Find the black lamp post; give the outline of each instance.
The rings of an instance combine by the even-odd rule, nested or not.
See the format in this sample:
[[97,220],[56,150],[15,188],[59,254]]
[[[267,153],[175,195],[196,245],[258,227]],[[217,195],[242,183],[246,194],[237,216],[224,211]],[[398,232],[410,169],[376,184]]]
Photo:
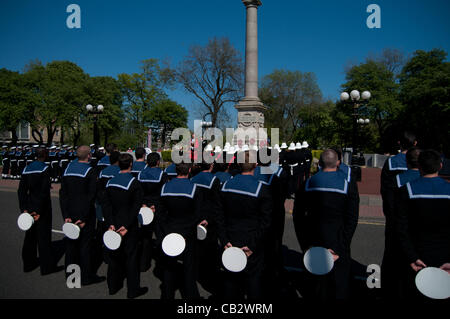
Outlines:
[[93,125],[94,123],[93,132],[93,141],[96,146],[98,146],[100,143],[99,138],[99,134],[97,122],[97,116],[101,114],[102,113],[104,109],[103,105],[93,106],[90,104],[89,103],[86,107],[86,109],[88,112],[88,113],[93,115]]
[[[353,114],[352,112],[353,122],[352,128],[353,130],[352,143],[353,155],[356,155],[358,146],[357,139],[357,124],[364,124],[370,123],[368,119],[363,120],[363,118],[358,120],[358,110],[360,106],[367,103],[371,96],[371,92],[367,91],[362,92],[362,94],[357,90],[352,90],[349,95],[347,92],[342,92],[340,96],[341,101],[345,102],[349,102],[353,104]],[[361,119],[363,123],[360,123]],[[352,161],[353,163],[353,158]]]

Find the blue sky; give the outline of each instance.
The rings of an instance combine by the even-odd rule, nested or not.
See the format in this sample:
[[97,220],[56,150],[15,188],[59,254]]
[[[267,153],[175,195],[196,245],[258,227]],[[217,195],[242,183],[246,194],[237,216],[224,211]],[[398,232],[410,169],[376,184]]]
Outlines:
[[[148,58],[169,59],[174,63],[180,62],[191,44],[205,44],[212,36],[229,37],[234,46],[243,53],[245,48],[245,7],[240,0],[172,0],[168,1],[136,0],[120,1],[104,0],[0,0],[0,67],[21,71],[30,60],[39,59],[45,63],[54,60],[69,60],[76,63],[92,76],[107,75],[115,77],[121,73],[139,72],[139,61]],[[398,48],[408,55],[417,49],[426,50],[439,47],[450,53],[450,1],[444,0],[373,0],[369,1],[361,0],[262,0],[263,5],[259,10],[259,72],[260,78],[280,68],[315,73],[324,97],[334,99],[338,98],[340,85],[344,82],[344,68],[346,64],[363,62],[370,53],[380,53],[383,48]],[[81,29],[68,29],[66,25],[66,7],[73,3],[81,6]],[[190,127],[194,118],[193,106],[197,101],[181,89],[167,92],[170,97],[190,110]],[[381,6],[381,29],[370,29],[366,27],[367,6],[373,3]],[[237,113],[231,109],[235,120]]]

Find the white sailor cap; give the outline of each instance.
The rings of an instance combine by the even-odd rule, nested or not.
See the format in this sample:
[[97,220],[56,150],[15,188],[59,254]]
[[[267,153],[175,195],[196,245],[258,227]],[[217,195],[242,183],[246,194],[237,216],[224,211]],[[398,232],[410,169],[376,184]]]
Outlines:
[[40,146],[38,145],[33,145],[33,148],[38,148]]
[[298,149],[301,149],[302,147],[301,143],[297,142],[295,146],[297,150]]
[[69,146],[65,144],[61,146],[63,147],[61,148],[67,148]]
[[308,141],[303,141],[302,146],[302,148],[308,148],[309,146],[310,145],[306,142]]
[[246,144],[244,145],[243,146],[241,150],[242,151],[249,151],[250,149],[248,145]]
[[287,144],[284,142],[283,142],[280,148],[283,149],[287,148]]
[[211,145],[209,144],[205,147],[204,151],[209,152],[211,152],[213,149]]
[[16,148],[16,146],[11,147],[11,150],[15,150]]
[[56,149],[56,145],[55,147],[54,145],[49,148],[51,150]]
[[230,146],[227,151],[226,153],[230,155],[234,154],[236,151],[235,147],[231,146]]
[[99,151],[106,149],[103,147],[101,147],[97,150],[101,150]]
[[217,145],[218,146],[215,146],[214,152],[217,153],[218,153],[222,152],[221,147]]
[[90,146],[91,148],[95,146],[95,144],[90,144]]
[[8,146],[4,145],[3,144],[2,148],[8,148]]
[[288,149],[289,150],[295,150],[296,148],[294,143],[292,143],[294,142],[290,143],[290,145]]

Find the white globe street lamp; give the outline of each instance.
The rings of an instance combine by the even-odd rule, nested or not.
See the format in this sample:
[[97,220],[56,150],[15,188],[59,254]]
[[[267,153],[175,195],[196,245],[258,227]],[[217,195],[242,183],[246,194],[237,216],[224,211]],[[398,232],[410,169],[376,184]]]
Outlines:
[[349,94],[346,92],[342,92],[340,96],[341,101],[345,101],[349,99]]
[[361,96],[363,100],[367,100],[370,99],[371,95],[372,94],[368,91],[364,91]]
[[360,94],[358,90],[352,90],[350,94],[350,95],[352,98],[352,100],[354,100],[358,101],[360,98]]

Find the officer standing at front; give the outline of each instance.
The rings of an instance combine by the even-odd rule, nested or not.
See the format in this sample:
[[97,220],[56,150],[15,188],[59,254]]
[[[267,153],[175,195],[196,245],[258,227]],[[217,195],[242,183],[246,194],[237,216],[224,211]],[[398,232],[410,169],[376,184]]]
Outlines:
[[[20,211],[31,214],[35,221],[32,227],[26,232],[22,252],[23,268],[25,272],[33,271],[36,266],[40,265],[40,271],[42,275],[49,274],[57,270],[55,261],[51,251],[51,241],[52,211],[50,193],[51,184],[48,167],[44,162],[48,152],[43,148],[37,149],[37,160],[26,166],[19,184],[18,192]],[[39,259],[37,255],[39,252]]]
[[127,298],[135,298],[144,294],[148,291],[148,287],[140,287],[140,277],[138,247],[138,216],[143,200],[143,195],[141,187],[139,183],[131,174],[131,170],[133,159],[130,154],[121,154],[119,157],[119,163],[120,173],[111,179],[107,184],[103,204],[103,211],[106,224],[109,225],[109,230],[115,231],[121,235],[122,241],[119,249],[113,251],[109,251],[109,259],[107,280],[110,296],[115,294],[123,287],[123,278],[127,277]]
[[76,264],[80,265],[81,271],[81,285],[87,285],[103,281],[105,277],[98,277],[93,270],[92,256],[93,252],[93,241],[95,233],[95,209],[96,185],[97,176],[89,163],[90,157],[90,150],[88,146],[80,146],[77,150],[77,156],[78,160],[71,162],[65,171],[61,181],[60,198],[60,204],[63,217],[65,222],[74,223],[80,227],[80,234],[77,240],[67,239],[65,259],[66,267],[72,264]]
[[317,297],[321,299],[345,299],[349,297],[350,272],[350,244],[358,222],[358,207],[357,192],[338,170],[339,161],[336,152],[330,149],[323,152],[320,159],[322,170],[309,179],[306,183],[303,191],[299,192],[295,200],[303,204],[295,206],[299,214],[306,217],[301,220],[306,224],[303,228],[305,241],[304,246],[308,248],[314,246],[327,248],[331,253],[335,261],[333,270],[323,278],[315,278]]

